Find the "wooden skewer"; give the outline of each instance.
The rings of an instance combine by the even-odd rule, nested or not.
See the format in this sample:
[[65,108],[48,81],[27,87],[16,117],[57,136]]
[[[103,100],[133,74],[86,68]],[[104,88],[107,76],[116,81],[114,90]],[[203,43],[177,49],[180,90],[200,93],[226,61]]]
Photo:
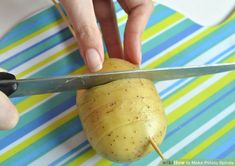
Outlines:
[[154,140],[150,137],[150,142],[152,146],[159,155],[160,156],[162,160],[166,160],[165,159],[159,147],[155,144]]
[[51,0],[54,4],[57,9],[61,15],[66,24],[70,30],[74,38],[77,39],[76,36],[76,34],[74,30],[69,21],[65,15],[59,4],[59,3],[56,2],[56,0]]

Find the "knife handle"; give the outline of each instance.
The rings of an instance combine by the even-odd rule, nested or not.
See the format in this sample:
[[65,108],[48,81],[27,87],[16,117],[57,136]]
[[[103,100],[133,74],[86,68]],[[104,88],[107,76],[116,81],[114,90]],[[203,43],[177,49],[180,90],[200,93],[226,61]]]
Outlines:
[[[18,84],[16,83],[8,83],[4,84],[0,84],[0,91],[1,91],[8,96],[9,96],[17,90],[18,86]],[[15,75],[5,72],[0,72],[0,81],[3,80],[16,80],[16,79]]]

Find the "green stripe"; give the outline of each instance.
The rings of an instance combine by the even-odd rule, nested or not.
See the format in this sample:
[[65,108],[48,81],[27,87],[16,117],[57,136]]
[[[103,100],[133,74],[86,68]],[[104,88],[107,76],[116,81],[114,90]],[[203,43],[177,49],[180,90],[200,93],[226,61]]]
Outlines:
[[[193,149],[199,144],[201,143],[214,133],[219,129],[226,125],[228,122],[232,121],[235,117],[230,115],[231,116],[228,116],[224,119],[215,125],[210,129],[206,132],[198,137],[197,139],[192,142],[187,146],[183,148],[183,149],[176,153],[176,155],[172,156],[171,159],[178,159],[185,155],[185,154]],[[194,159],[200,159],[196,157],[198,156],[195,156]]]
[[[220,103],[222,102],[218,102],[211,107],[210,107],[208,111],[204,112],[202,116],[197,117],[197,119],[193,121],[191,121],[189,125],[184,126],[183,130],[181,130],[176,133],[167,140],[167,147],[171,147],[172,146],[177,142],[181,141],[182,139],[183,138],[192,133],[192,131],[193,131],[197,130],[198,126],[201,126],[207,122],[215,116],[221,112],[228,106],[232,103],[234,102],[235,94],[235,93],[230,93],[229,95],[224,98],[222,104]],[[234,86],[231,82],[230,84],[223,88],[218,92],[214,95],[209,97],[208,99],[194,109],[190,111],[175,122],[172,125],[168,126],[168,131],[171,131],[171,129],[177,126],[179,126],[179,124],[185,121],[190,118],[201,110],[205,108],[208,104],[209,103],[211,103],[219,97],[229,90],[230,90],[235,87]],[[205,92],[203,93],[207,93],[209,92]]]
[[[32,152],[36,151],[34,150],[38,150],[42,149],[42,146],[46,146],[48,142],[57,139],[55,138],[59,138],[62,132],[68,130],[66,129],[71,128],[75,125],[79,123],[79,121],[77,117],[74,118],[70,120],[70,121],[66,123],[61,126],[40,139],[29,146],[15,155],[10,158],[2,163],[3,166],[7,166],[11,165],[16,164],[16,162],[22,158],[27,158],[24,156],[26,156]],[[64,140],[59,143],[61,144],[67,140],[65,138]],[[36,159],[37,158],[30,158],[31,160],[32,161]],[[73,135],[69,136],[72,137],[72,136]],[[58,146],[57,144],[56,146]]]
[[235,29],[233,28],[235,25],[235,19],[233,19],[233,20],[229,22],[215,31],[211,33],[205,37],[198,41],[194,43],[194,44],[187,48],[175,55],[171,58],[169,59],[165,62],[159,65],[158,67],[165,67],[173,65],[173,64],[181,59],[182,59],[195,50],[197,50],[197,48],[203,46],[205,42],[212,41],[213,41],[214,38],[220,34],[225,34],[223,33],[227,31],[231,33],[229,33],[223,36],[223,40],[222,38],[219,42],[215,43],[209,47],[206,48],[206,50],[203,50],[204,52],[211,48],[212,47],[225,39],[230,36],[234,33],[235,33]]
[[[9,38],[6,40],[3,38],[2,42],[0,42],[0,49],[1,49],[10,45],[33,33],[43,28],[52,22],[56,22],[55,21],[60,19],[61,18],[59,14],[55,8],[53,7],[51,7],[33,16],[19,24],[14,28],[11,31],[8,35],[8,36],[11,35],[11,38]],[[41,18],[45,18],[45,17],[49,18],[44,20],[45,21],[40,21],[40,24],[36,23],[35,25],[35,22],[38,22]],[[17,35],[12,36],[11,33],[16,32],[18,31],[21,33],[17,33]],[[25,29],[25,27],[29,27],[27,26],[31,25],[31,28]],[[25,30],[20,30],[23,29]]]
[[[3,137],[9,134],[14,132],[14,131],[28,123],[28,121],[31,121],[33,117],[36,118],[41,115],[48,110],[54,106],[57,106],[58,104],[63,102],[67,98],[71,96],[69,94],[75,94],[73,93],[68,93],[68,95],[67,97],[67,93],[62,93],[62,94],[58,96],[54,97],[48,101],[37,107],[28,113],[24,114],[20,119],[20,121],[16,127],[16,128],[13,129],[8,131],[4,131],[0,132],[0,137]],[[56,72],[60,71],[61,67],[61,65],[64,66],[72,65],[73,64],[78,66],[75,68],[79,68],[79,64],[76,62],[81,61],[80,57],[77,51],[74,52],[66,56],[58,61],[43,69],[34,74],[32,77],[42,77],[43,74],[46,78],[46,76],[50,76],[54,74]],[[68,70],[67,73],[68,74],[75,70]],[[61,98],[61,95],[63,95],[66,94],[65,97]],[[27,99],[26,97],[25,100]],[[40,102],[39,100],[38,103]],[[36,110],[38,111],[33,111]]]
[[234,137],[235,129],[231,130],[223,136],[221,137],[213,143],[203,151],[196,156],[194,156],[198,159],[207,159],[204,157],[206,157],[213,152],[217,150],[216,149],[223,145],[224,143],[233,137]]
[[[62,75],[64,75],[68,74],[72,72],[78,68],[80,68],[82,65],[77,62],[80,62],[81,64],[81,57],[78,51],[75,51],[67,55],[61,59],[48,66],[44,68],[39,72],[36,73],[31,76],[33,78],[51,76],[55,73],[63,69],[66,69],[66,72]],[[72,69],[68,67],[71,66],[75,66],[76,69]]]
[[[155,18],[158,14],[159,16],[159,13],[164,12],[167,10],[172,10],[162,5],[157,5],[154,9],[154,10],[151,15],[151,18],[149,19],[154,19],[154,16]],[[124,37],[123,35],[125,31],[125,29],[126,23],[123,24],[122,23],[120,27],[119,25],[119,32],[121,36],[120,36],[123,42],[123,37]],[[149,27],[150,28],[154,25],[164,20],[165,18],[161,20],[156,22],[156,23],[151,26],[147,26],[145,29],[146,31]],[[172,14],[167,17],[169,17],[174,14],[176,13],[172,13]],[[125,22],[127,21],[126,19]]]
[[[212,117],[217,115],[222,110],[228,106],[229,104],[234,102],[233,98],[234,94],[230,94],[230,95],[226,97],[223,101],[224,106],[213,105],[213,108],[209,108],[214,111],[211,111],[204,113],[202,117],[196,119],[196,121],[195,121],[189,125],[187,125],[184,129],[179,132],[175,133],[174,135],[170,137],[161,144],[160,147],[163,150],[161,151],[165,151],[169,149],[177,143],[189,135],[199,127],[197,126],[200,126],[209,121]],[[155,159],[157,156],[156,152],[154,152],[144,158],[142,160],[131,163],[130,165],[135,166],[142,165],[147,163]],[[181,118],[183,118],[183,120],[187,119],[189,119],[184,116],[188,116],[193,113],[195,113],[194,114],[204,107],[208,104],[205,103],[203,103],[197,107]],[[215,96],[216,95],[212,96],[207,100],[206,101],[207,103],[214,98],[215,98]],[[181,155],[173,158],[175,159],[185,154],[180,154],[183,153],[181,151],[177,153],[177,155],[179,154]],[[223,124],[226,124],[227,122],[226,118],[224,121],[223,119]],[[170,126],[177,126],[179,125],[174,123]],[[224,92],[225,88],[218,93]],[[170,127],[169,125],[167,130],[170,131]],[[214,129],[212,133],[210,130],[209,135],[214,132]],[[176,122],[182,122],[184,121],[180,120]],[[193,147],[195,146],[193,143]]]
[[143,55],[147,52],[149,51],[158,45],[162,43],[171,38],[177,34],[183,31],[194,24],[193,22],[187,19],[172,27],[168,30],[167,30],[161,34],[155,37],[142,45],[142,51]]
[[121,9],[121,7],[117,1],[115,4],[114,2],[114,4],[115,11],[119,11],[117,10]]
[[[234,84],[232,81],[231,83],[227,85],[219,91],[213,95],[211,96],[205,101],[199,105],[194,109],[190,111],[186,114],[170,125],[169,124],[167,130],[170,131],[175,128],[175,127],[180,125],[180,124],[188,119],[189,119],[194,115],[198,113],[199,111],[204,109],[205,108],[214,101],[218,99],[220,97],[226,92],[233,89],[234,88]],[[196,121],[197,121],[201,122],[197,125],[201,124],[201,125],[206,122],[210,119],[212,115],[219,113],[220,112],[212,111],[211,111],[214,106],[214,104],[211,108],[210,106],[210,110],[205,112],[206,113],[202,114],[204,115],[199,117],[203,119],[198,120],[198,117]],[[224,105],[223,106],[225,107],[230,104],[233,103],[233,96],[235,99],[235,94],[234,92],[229,94],[230,98],[228,98],[228,102],[227,104],[223,102]],[[219,103],[216,103],[217,107],[216,108],[217,111],[221,111],[221,107],[220,109],[218,106]],[[185,133],[179,133],[179,135],[183,134]],[[222,100],[227,99],[227,97]],[[191,130],[189,126],[188,125],[190,131]],[[185,132],[186,130],[184,129],[183,131]],[[191,132],[189,131],[187,132],[189,132],[188,134]],[[206,93],[205,91],[204,93]],[[207,119],[204,119],[205,118]]]
[[235,150],[232,151],[234,152],[232,152],[223,159],[227,160],[225,159],[230,160],[234,161],[235,155]]
[[[13,133],[17,130],[28,124],[28,123],[33,121],[37,119],[37,118],[41,116],[45,113],[49,111],[65,101],[71,97],[75,95],[74,92],[66,92],[62,93],[53,97],[46,102],[45,102],[34,108],[22,116],[20,117],[19,122],[15,128],[11,130],[5,130],[0,132],[0,137],[3,137],[1,138],[8,136],[8,135]],[[38,102],[40,102],[39,100]]]
[[49,49],[54,45],[57,43],[59,43],[65,39],[71,37],[71,34],[69,30],[67,29],[63,31],[63,32],[51,37],[44,41],[24,51],[20,53],[16,56],[15,55],[14,60],[10,60],[4,63],[3,63],[2,67],[9,70],[10,69],[22,63],[28,59],[30,59],[34,57],[38,54],[45,50]]

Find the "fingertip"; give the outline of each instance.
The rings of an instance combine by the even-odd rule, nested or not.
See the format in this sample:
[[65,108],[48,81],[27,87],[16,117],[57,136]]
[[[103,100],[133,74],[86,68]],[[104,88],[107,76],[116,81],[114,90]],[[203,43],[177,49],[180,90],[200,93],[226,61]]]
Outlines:
[[102,69],[103,63],[103,61],[97,50],[93,48],[90,48],[86,50],[85,54],[85,58],[86,64],[91,72],[96,72]]

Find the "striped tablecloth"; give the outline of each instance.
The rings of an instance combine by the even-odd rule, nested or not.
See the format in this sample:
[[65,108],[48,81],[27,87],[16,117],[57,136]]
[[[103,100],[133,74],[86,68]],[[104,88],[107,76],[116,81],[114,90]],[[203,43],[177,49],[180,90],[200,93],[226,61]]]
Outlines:
[[[221,74],[171,81],[157,82],[156,86],[164,103],[168,120],[168,130],[164,141],[160,146],[166,158],[173,160],[195,159],[235,159],[235,71]],[[7,166],[13,165],[20,166],[31,164],[36,165],[96,165],[102,166],[109,165],[123,165],[108,161],[96,154],[87,141],[82,128],[75,105],[75,92],[59,93],[17,98],[12,99],[20,113],[20,122],[13,130],[0,132],[0,165]],[[213,27],[202,27],[174,11],[161,5],[156,5],[152,16],[142,37],[142,45],[143,59],[142,68],[146,68],[196,65],[235,62],[235,13],[223,24]],[[26,20],[17,26],[0,41],[0,66],[15,74],[19,78],[50,77],[81,73],[84,68],[84,64],[71,34],[54,7],[51,7]],[[126,165],[156,165],[161,161],[157,153],[153,152],[141,160]],[[115,4],[121,35],[123,33],[127,17],[119,5]]]

